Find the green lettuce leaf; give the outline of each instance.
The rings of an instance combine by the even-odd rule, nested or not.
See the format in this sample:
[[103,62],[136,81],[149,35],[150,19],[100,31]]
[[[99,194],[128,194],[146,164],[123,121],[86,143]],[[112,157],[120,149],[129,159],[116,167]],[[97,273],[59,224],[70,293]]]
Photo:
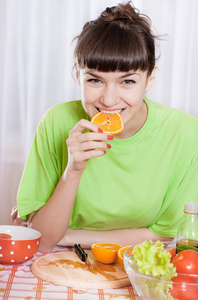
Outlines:
[[170,281],[173,277],[177,276],[176,269],[171,262],[171,255],[168,251],[164,250],[164,246],[163,242],[159,241],[154,243],[151,241],[144,241],[143,243],[135,246],[131,260],[137,264],[140,273],[150,276],[163,281],[158,281],[147,278],[143,278],[139,277],[135,278],[136,283],[144,292],[148,299],[157,300],[168,300],[175,299],[171,296],[170,291],[173,287],[172,282],[168,283],[164,281]]
[[170,262],[171,260],[171,254],[167,251],[164,250],[164,246],[163,242],[162,242],[158,240],[158,241],[154,243],[151,241],[145,241],[141,244],[135,246],[134,249],[134,253],[132,259],[138,266],[139,268],[139,272],[144,274],[150,276],[154,277],[158,279],[169,280],[173,277],[177,275],[175,266]]

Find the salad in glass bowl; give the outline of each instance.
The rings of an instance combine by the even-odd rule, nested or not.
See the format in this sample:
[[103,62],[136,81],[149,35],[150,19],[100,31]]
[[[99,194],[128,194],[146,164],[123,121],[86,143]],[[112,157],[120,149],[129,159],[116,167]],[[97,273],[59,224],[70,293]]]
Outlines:
[[[137,245],[133,248],[127,249],[124,254],[124,268],[128,275],[132,285],[141,299],[154,300],[171,300],[175,299],[182,300],[198,300],[198,252],[191,250],[186,250],[188,253],[182,253],[183,251],[176,255],[175,249],[170,242],[163,242],[159,241],[155,242],[150,241],[146,241],[141,244]],[[190,259],[192,255],[194,259]],[[193,256],[190,251],[193,251]]]

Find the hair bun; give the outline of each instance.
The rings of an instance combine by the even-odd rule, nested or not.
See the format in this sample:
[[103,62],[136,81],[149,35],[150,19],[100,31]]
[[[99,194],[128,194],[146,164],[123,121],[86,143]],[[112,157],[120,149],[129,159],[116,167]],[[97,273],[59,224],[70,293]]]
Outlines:
[[116,20],[127,19],[133,22],[134,20],[139,18],[139,13],[130,3],[130,1],[123,5],[125,6],[119,4],[116,6],[108,7],[101,13],[101,17],[103,21],[112,21]]
[[106,10],[107,13],[111,14],[114,8],[116,8],[116,6],[112,6],[114,7],[107,7]]

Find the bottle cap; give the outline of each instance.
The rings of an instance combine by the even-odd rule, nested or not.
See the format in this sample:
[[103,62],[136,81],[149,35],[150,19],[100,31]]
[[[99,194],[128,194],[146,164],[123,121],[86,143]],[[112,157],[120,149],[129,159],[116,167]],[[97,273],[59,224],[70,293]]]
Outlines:
[[198,213],[198,202],[186,202],[184,209],[185,212],[190,213]]

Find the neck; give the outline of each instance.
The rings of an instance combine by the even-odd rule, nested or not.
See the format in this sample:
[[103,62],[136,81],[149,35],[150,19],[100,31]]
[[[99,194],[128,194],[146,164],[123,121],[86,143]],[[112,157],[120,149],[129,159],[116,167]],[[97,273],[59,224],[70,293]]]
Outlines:
[[148,113],[148,109],[147,105],[143,100],[143,103],[141,109],[137,115],[135,116],[134,116],[132,124],[130,124],[130,128],[125,131],[125,130],[113,138],[121,139],[125,139],[130,137],[134,135],[142,128],[145,123],[147,119]]

